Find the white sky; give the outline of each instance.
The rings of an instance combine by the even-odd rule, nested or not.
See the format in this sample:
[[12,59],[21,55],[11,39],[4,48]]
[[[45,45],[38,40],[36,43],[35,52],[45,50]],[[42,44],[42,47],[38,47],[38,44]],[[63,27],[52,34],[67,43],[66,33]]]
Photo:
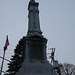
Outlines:
[[[40,23],[41,29],[43,33],[44,36],[48,39],[47,48],[47,49],[53,47],[57,48],[56,49],[55,58],[56,59],[60,62],[62,63],[67,62],[75,65],[75,0],[35,0],[41,4],[39,4],[39,8],[40,14],[39,12],[40,19]],[[3,47],[5,43],[6,37],[7,34],[9,36],[10,46],[9,46],[7,51],[6,52],[6,58],[8,58],[12,55],[15,48],[15,47],[20,39],[27,34],[28,26],[28,4],[29,0],[0,0],[0,56],[2,56],[3,51]],[[7,68],[3,68],[4,71]],[[0,58],[0,62],[1,64],[1,60]],[[6,65],[3,66],[6,67]]]

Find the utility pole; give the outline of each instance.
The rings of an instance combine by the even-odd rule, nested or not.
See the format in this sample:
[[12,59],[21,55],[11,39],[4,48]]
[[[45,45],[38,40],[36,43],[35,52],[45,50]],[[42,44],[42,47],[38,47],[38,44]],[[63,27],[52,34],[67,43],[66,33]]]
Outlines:
[[49,54],[51,54],[50,58],[51,56],[51,63],[53,63],[54,68],[56,71],[58,75],[61,75],[61,72],[60,67],[57,59],[56,61],[54,57],[55,55],[55,49],[57,48],[50,48],[48,49],[53,51]]
[[49,48],[49,50],[53,51],[50,53],[51,55],[50,54],[51,62],[52,63],[54,64],[54,58],[55,52],[55,48]]

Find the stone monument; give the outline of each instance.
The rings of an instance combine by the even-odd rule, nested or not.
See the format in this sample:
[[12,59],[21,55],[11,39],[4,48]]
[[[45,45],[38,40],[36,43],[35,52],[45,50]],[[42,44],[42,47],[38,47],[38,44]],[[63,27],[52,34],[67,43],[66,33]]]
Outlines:
[[47,60],[46,49],[47,39],[43,37],[45,36],[42,35],[42,32],[40,28],[39,15],[39,11],[38,7],[39,3],[35,2],[35,0],[31,0],[29,1],[28,10],[29,10],[28,19],[29,23],[28,21],[28,30],[25,40],[26,40],[25,43],[25,52],[24,61],[21,67],[17,73],[16,71],[16,75],[57,75],[53,67]]

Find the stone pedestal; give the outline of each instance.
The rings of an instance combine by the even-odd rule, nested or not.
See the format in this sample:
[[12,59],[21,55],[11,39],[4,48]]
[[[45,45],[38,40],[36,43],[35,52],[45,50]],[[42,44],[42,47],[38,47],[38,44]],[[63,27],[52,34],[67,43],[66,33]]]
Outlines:
[[52,65],[48,63],[46,55],[46,47],[47,39],[46,38],[35,35],[33,36],[27,36],[26,38],[26,42],[25,55],[24,61],[20,69],[19,70],[16,74],[17,75],[56,75],[56,74]]
[[24,62],[22,66],[19,71],[19,72],[16,73],[16,75],[56,75],[56,74],[53,67],[52,68],[52,64],[51,66],[48,62],[40,62],[42,61],[39,62],[35,60],[33,62],[29,62],[29,60],[28,60],[24,61]]

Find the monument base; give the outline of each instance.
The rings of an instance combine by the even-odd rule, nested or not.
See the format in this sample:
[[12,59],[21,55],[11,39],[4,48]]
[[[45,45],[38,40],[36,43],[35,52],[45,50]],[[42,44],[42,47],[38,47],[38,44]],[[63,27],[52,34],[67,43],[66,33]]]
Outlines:
[[54,70],[53,66],[47,62],[41,62],[35,61],[37,62],[31,62],[27,60],[25,61],[24,62],[22,66],[19,70],[20,71],[15,74],[18,75],[57,75],[55,71]]

